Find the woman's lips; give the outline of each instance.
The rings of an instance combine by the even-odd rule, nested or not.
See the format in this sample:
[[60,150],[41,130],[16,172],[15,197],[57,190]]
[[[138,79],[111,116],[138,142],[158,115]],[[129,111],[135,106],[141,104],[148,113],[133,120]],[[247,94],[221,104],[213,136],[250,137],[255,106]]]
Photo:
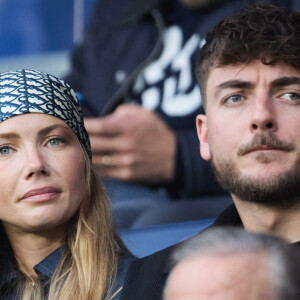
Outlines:
[[44,188],[35,189],[31,190],[26,193],[21,197],[20,201],[33,202],[43,202],[48,201],[58,196],[61,192],[59,189],[52,187],[42,187]]

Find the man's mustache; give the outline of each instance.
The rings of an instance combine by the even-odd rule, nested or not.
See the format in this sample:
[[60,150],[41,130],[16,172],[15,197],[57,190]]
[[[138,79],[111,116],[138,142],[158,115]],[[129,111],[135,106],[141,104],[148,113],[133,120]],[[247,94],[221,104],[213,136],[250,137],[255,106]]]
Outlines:
[[251,142],[245,145],[242,145],[238,150],[237,154],[240,156],[244,155],[262,146],[265,146],[276,149],[289,152],[294,150],[296,146],[292,143],[284,141],[279,140],[273,133],[269,132],[268,133],[256,134]]

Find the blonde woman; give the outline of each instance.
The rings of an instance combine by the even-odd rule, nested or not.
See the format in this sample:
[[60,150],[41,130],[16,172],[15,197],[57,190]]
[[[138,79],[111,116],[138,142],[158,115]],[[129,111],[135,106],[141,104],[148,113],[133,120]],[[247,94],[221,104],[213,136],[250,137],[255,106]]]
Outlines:
[[0,74],[0,228],[0,299],[29,299],[68,300],[119,299],[127,269],[134,258],[130,255],[114,229],[108,201],[91,164],[91,150],[88,136],[84,126],[79,104],[73,91],[67,84],[53,76],[32,70],[21,70]]

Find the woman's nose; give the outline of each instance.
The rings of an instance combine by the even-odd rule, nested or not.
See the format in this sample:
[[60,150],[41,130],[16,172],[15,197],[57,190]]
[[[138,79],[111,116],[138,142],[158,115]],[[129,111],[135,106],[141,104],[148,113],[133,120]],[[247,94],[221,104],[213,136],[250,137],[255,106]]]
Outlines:
[[49,171],[46,164],[45,159],[38,149],[32,149],[32,148],[27,150],[26,156],[25,169],[25,175],[26,179],[28,179],[34,176],[45,176],[49,175]]

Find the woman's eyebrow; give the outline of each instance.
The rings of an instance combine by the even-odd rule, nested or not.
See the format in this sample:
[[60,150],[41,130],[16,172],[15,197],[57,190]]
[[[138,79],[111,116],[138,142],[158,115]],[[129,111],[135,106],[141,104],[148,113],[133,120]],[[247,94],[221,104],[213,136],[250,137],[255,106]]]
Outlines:
[[12,133],[8,132],[6,133],[1,133],[0,135],[0,139],[15,139],[19,138],[19,134],[16,133]]
[[53,124],[55,125],[48,126],[42,129],[37,133],[40,135],[44,135],[56,129],[59,129],[60,128],[64,130],[69,130],[70,128],[69,126],[60,124]]
[[[42,129],[38,132],[38,135],[42,136],[56,129],[60,128],[64,130],[68,130],[70,129],[69,126],[60,124],[56,124],[54,125],[48,126]],[[7,132],[5,133],[0,133],[0,139],[16,139],[20,137],[19,133],[15,132]]]

